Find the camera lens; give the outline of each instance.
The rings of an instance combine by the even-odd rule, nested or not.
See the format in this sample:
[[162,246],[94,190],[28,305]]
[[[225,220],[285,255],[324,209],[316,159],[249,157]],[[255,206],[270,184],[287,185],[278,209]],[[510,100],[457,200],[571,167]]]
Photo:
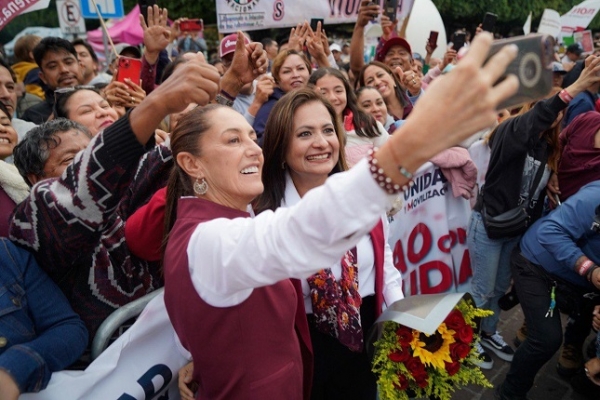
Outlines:
[[533,88],[539,80],[541,76],[542,72],[542,63],[539,57],[536,53],[531,52],[525,54],[522,58],[519,67],[519,76],[520,84],[527,88]]

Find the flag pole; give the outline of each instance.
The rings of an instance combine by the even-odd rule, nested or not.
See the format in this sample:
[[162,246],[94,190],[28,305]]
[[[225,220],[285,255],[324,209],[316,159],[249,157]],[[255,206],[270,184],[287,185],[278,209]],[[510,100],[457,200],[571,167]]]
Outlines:
[[109,42],[112,51],[117,59],[119,55],[118,55],[115,47],[111,37],[110,36],[104,20],[97,5],[96,0],[91,0],[93,4],[97,14],[100,21],[101,26],[103,30],[104,34],[107,38]]

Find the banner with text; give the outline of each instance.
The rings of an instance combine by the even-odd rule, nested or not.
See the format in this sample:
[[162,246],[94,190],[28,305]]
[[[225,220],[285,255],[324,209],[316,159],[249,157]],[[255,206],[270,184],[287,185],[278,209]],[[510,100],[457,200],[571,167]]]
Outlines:
[[[304,21],[309,21],[313,18],[322,18],[325,24],[355,23],[361,0],[314,0],[308,1],[286,0],[217,0],[216,4],[217,22],[219,33],[230,33],[238,30],[249,31],[263,29],[292,27]],[[397,15],[400,20],[408,16],[415,0],[399,0]]]
[[466,231],[471,211],[468,199],[454,197],[449,183],[437,166],[429,162],[419,169],[414,178],[414,186],[401,195],[400,209],[390,224],[389,243],[393,253],[394,264],[402,274],[404,294],[408,296],[423,294],[435,294],[449,292],[469,292],[472,273],[466,241]]
[[572,36],[573,32],[583,30],[588,27],[591,22],[600,9],[600,0],[587,0],[575,6],[569,11],[566,14],[562,15],[560,20],[562,28],[561,36]]
[[53,374],[47,388],[37,393],[28,393],[19,397],[20,400],[104,400],[108,399],[123,400],[175,400],[180,398],[178,387],[178,370],[189,362],[190,356],[179,343],[166,311],[163,292],[151,300],[132,326],[103,352],[85,371],[61,371]]
[[13,19],[21,14],[47,8],[49,6],[50,0],[0,0],[0,30]]

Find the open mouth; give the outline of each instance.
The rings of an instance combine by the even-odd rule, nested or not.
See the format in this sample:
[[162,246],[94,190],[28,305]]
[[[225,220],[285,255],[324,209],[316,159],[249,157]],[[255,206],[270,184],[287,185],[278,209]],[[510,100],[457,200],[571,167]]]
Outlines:
[[305,158],[309,161],[320,161],[327,160],[331,157],[331,153],[327,153],[325,154],[321,154],[308,156]]
[[11,144],[11,142],[8,138],[0,137],[0,144]]
[[252,167],[248,167],[241,170],[240,173],[246,175],[255,174],[259,172],[259,170],[258,166],[250,166]]

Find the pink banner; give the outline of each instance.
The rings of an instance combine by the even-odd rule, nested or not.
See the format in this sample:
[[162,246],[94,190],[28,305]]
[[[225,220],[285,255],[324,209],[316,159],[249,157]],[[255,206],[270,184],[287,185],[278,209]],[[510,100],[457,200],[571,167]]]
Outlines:
[[0,0],[0,30],[6,26],[10,21],[21,14],[32,11],[47,8],[50,0]]

